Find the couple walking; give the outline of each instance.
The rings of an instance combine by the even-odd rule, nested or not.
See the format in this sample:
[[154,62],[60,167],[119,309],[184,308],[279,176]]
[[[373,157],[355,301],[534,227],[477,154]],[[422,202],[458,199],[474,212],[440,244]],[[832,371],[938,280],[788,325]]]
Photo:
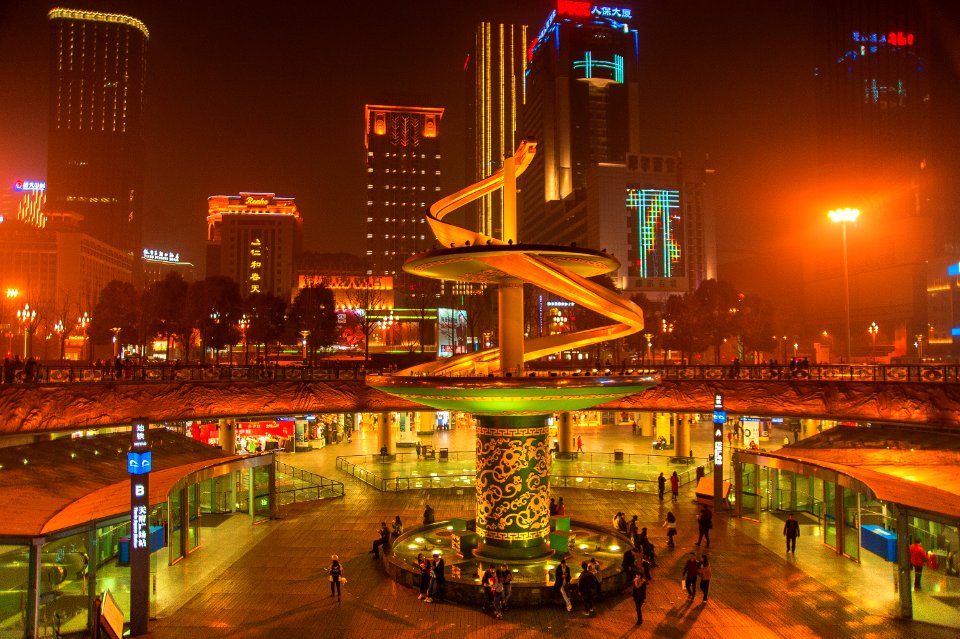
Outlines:
[[708,598],[710,583],[712,576],[712,570],[707,555],[703,554],[700,560],[698,560],[695,552],[691,551],[682,573],[683,586],[688,594],[688,601],[692,601],[695,597],[698,576],[700,580],[700,589],[703,595],[702,603],[706,603]]

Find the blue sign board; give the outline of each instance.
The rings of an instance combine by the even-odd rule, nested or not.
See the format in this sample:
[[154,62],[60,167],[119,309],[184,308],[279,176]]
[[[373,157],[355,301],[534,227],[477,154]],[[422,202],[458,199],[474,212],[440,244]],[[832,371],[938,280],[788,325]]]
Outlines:
[[127,459],[128,473],[132,475],[137,475],[149,473],[152,469],[152,452],[148,451],[144,452],[131,452],[127,452]]
[[718,411],[713,411],[713,423],[718,424],[723,424],[727,423],[727,412],[722,410]]

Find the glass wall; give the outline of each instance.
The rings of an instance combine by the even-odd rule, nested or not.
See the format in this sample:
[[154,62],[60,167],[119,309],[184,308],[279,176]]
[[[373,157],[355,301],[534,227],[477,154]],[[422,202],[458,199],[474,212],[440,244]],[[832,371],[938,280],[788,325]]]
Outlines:
[[90,566],[87,541],[88,533],[84,532],[44,543],[41,552],[41,565],[38,598],[39,603],[38,628],[40,637],[52,637],[62,633],[83,631],[87,625],[89,598],[87,592],[87,583]]
[[859,551],[860,547],[860,533],[859,493],[845,487],[843,490],[843,523],[844,537],[843,550],[844,554],[858,561],[860,557]]
[[836,501],[836,486],[833,482],[823,481],[823,531],[824,543],[830,547],[837,549],[837,524]]
[[754,517],[759,517],[758,472],[758,465],[746,463],[742,465],[742,506],[741,511],[743,516]]
[[773,472],[778,472],[778,493],[776,501],[776,508],[783,511],[792,512],[797,511],[796,492],[796,483],[798,479],[796,475],[789,471],[781,470]]
[[200,545],[200,484],[192,484],[183,490],[187,498],[187,510],[188,514],[187,523],[188,527],[187,546],[187,553],[195,549]]
[[26,624],[25,616],[29,579],[29,546],[0,545],[0,639],[19,639],[23,637]]
[[271,502],[271,496],[269,491],[270,481],[270,472],[273,467],[263,466],[253,468],[253,476],[254,506],[253,511],[255,523],[269,519],[272,513]]
[[233,512],[231,484],[234,474],[230,474],[221,476],[208,480],[204,481],[199,484],[201,493],[200,500],[200,512],[203,514],[221,514]]
[[169,496],[169,518],[168,522],[170,551],[169,556],[169,562],[171,565],[179,560],[183,557],[183,544],[182,540],[183,534],[182,528],[183,522],[183,514],[182,491],[177,490],[172,492]]

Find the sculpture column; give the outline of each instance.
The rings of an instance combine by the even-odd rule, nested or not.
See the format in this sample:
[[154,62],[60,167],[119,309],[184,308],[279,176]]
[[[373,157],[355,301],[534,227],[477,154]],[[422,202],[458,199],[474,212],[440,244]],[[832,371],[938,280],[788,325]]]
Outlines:
[[653,425],[654,415],[652,412],[645,412],[647,411],[639,413],[638,422],[642,436],[647,437],[652,437],[654,434],[654,429]]
[[685,457],[689,455],[690,451],[690,423],[692,416],[685,414],[677,414],[676,426],[675,449],[675,456],[680,457]]
[[545,415],[533,416],[478,416],[476,451],[476,487],[477,509],[476,529],[481,541],[476,556],[491,560],[536,558],[552,554],[547,542],[550,531],[549,508],[549,471],[548,428]]
[[391,427],[391,413],[387,412],[379,413],[378,426],[378,439],[379,449],[385,448],[388,454],[392,453],[393,447],[393,433]]

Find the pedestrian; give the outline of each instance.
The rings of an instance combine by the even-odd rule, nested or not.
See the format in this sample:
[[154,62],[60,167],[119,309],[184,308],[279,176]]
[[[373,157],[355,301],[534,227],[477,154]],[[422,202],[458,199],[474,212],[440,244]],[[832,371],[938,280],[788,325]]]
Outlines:
[[415,445],[416,455],[418,459],[419,459],[421,455],[422,448],[421,444],[418,440]]
[[666,479],[662,471],[657,478],[658,488],[658,492],[659,500],[662,504],[664,498],[665,490]]
[[672,475],[670,476],[670,480],[672,496],[672,500],[675,504],[678,500],[679,490],[679,477],[676,471],[673,471]]
[[502,587],[502,593],[501,610],[505,610],[508,608],[512,592],[512,581],[513,579],[512,572],[509,568],[506,563],[501,563],[500,567],[496,572],[498,582]]
[[703,506],[697,518],[698,524],[698,540],[695,545],[699,546],[704,538],[706,539],[706,547],[709,548],[710,544],[709,532],[712,527],[712,513],[707,506]]
[[549,514],[552,517],[557,515],[557,506],[555,498],[551,498],[550,503],[548,508]]
[[654,545],[649,540],[646,526],[641,530],[638,541],[640,542],[636,546],[642,554],[643,558],[649,562],[654,567],[657,565],[655,560]]
[[676,526],[676,518],[673,513],[669,511],[662,526],[667,528],[668,544],[667,542],[668,547],[675,547],[674,537],[677,533]]
[[504,606],[504,585],[496,575],[494,572],[494,576],[489,581],[493,596],[493,602],[492,602],[495,618],[502,619],[502,613]]
[[636,574],[633,580],[632,595],[636,610],[637,620],[636,625],[643,625],[642,612],[642,607],[646,598],[647,580],[640,574]]
[[683,570],[682,575],[684,582],[684,586],[688,595],[688,600],[693,600],[695,595],[697,578],[699,573],[700,565],[695,553],[692,550]]
[[557,516],[565,516],[565,509],[564,498],[560,497],[557,504]]
[[575,452],[579,453],[584,452],[583,448],[582,437],[578,435],[577,440],[577,451]]
[[494,588],[496,580],[496,575],[494,566],[492,564],[488,566],[481,579],[481,585],[484,590],[485,597],[483,610],[486,612],[494,609]]
[[589,568],[587,561],[582,561],[581,566],[582,570],[579,577],[579,590],[584,606],[584,610],[583,615],[588,616],[595,611],[593,605],[594,597],[599,587],[599,582],[596,576]]
[[928,559],[928,555],[921,544],[919,538],[914,538],[913,542],[909,547],[910,562],[913,567],[915,576],[914,581],[914,591],[921,591],[921,577],[923,568]]
[[435,516],[434,511],[431,506],[427,504],[424,511],[423,516],[423,526],[432,525],[435,521]]
[[562,598],[568,612],[572,610],[572,604],[566,590],[570,582],[570,572],[563,557],[560,561],[554,572],[554,587],[558,592]]
[[793,514],[790,514],[786,522],[783,530],[783,534],[786,538],[786,552],[789,553],[793,552],[795,555],[796,541],[800,534],[799,522],[796,521]]
[[733,431],[728,429],[727,434],[728,442],[728,444],[731,448],[733,445]]
[[389,548],[389,543],[390,531],[385,521],[382,521],[378,533],[378,539],[373,542],[373,546],[370,552],[374,555],[375,559],[379,559],[379,550],[382,548],[385,554]]
[[634,514],[628,526],[628,533],[634,546],[639,546],[639,535],[638,516]]
[[703,554],[701,558],[701,566],[699,570],[700,582],[700,589],[703,595],[702,603],[707,603],[708,598],[710,583],[712,576],[712,568],[710,567],[708,558],[706,554]]
[[627,526],[625,518],[622,512],[618,511],[613,518],[612,523],[612,527],[619,532],[623,533],[627,533]]
[[400,516],[397,515],[391,527],[391,541],[395,541],[403,532],[403,527]]
[[635,548],[629,548],[623,553],[621,565],[621,571],[626,574],[634,574],[639,571],[639,567],[637,564],[637,556],[634,552]]
[[420,571],[419,592],[418,599],[428,603],[432,602],[428,594],[431,580],[432,566],[430,559],[419,553],[417,561]]
[[328,569],[331,592],[330,596],[332,597],[336,594],[338,605],[341,601],[341,583],[345,583],[346,580],[343,577],[343,573],[342,566],[339,561],[338,555],[334,554],[331,558],[331,564]]
[[429,596],[435,601],[442,601],[445,590],[445,562],[440,552],[436,550],[433,554],[433,568],[434,578],[433,591]]

